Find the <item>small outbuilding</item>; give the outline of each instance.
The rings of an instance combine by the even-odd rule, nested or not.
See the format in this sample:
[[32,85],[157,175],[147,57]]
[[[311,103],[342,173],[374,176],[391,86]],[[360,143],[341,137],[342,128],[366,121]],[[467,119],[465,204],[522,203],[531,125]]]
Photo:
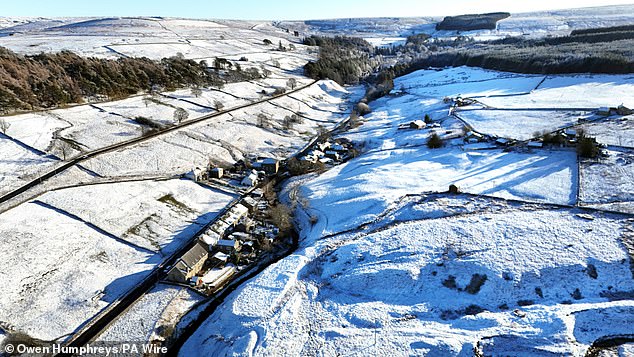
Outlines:
[[267,158],[263,160],[262,159],[261,166],[262,170],[268,175],[276,175],[279,169],[279,160],[271,158]]
[[212,168],[210,171],[210,177],[213,178],[219,179],[223,177],[224,176],[224,172],[223,168],[219,168],[219,167],[217,168]]
[[240,243],[237,241],[233,240],[223,239],[224,240],[219,240],[216,246],[218,250],[218,251],[222,252],[226,254],[230,254],[234,252],[235,251],[239,251],[240,249]]
[[423,129],[427,126],[425,122],[424,121],[419,119],[420,120],[415,120],[409,123],[409,128],[412,129]]
[[452,183],[449,187],[449,191],[448,192],[452,194],[456,194],[460,193],[460,189],[457,185],[453,184]]
[[205,179],[206,177],[204,170],[198,167],[196,167],[189,172],[184,176],[194,181],[201,181]]
[[241,185],[251,187],[257,185],[258,180],[258,176],[257,171],[253,170],[250,173],[244,177],[241,182]]

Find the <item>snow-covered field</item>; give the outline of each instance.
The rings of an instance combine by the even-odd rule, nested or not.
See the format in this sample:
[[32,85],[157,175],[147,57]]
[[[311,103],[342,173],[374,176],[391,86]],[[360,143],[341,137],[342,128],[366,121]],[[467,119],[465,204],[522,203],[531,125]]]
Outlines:
[[37,203],[28,203],[0,214],[0,234],[3,238],[0,242],[0,280],[5,288],[0,299],[0,320],[8,323],[18,330],[43,340],[64,339],[82,324],[141,280],[160,260],[160,256],[124,244],[94,229],[80,221]]
[[480,101],[490,106],[498,108],[536,108],[569,109],[578,108],[597,109],[601,107],[616,107],[622,104],[628,107],[634,107],[634,75],[611,75],[577,74],[575,75],[564,75],[548,76],[544,82],[535,90],[525,96],[481,98]]
[[[590,28],[629,25],[634,21],[634,5],[629,5],[610,6],[555,10],[521,13],[514,13],[509,17],[498,22],[495,30],[461,31],[435,31],[435,25],[444,17],[372,18],[358,18],[310,21],[305,23],[293,22],[284,22],[282,25],[308,33],[324,33],[332,35],[346,34],[351,36],[362,37],[369,42],[375,45],[387,45],[393,43],[398,43],[399,38],[416,33],[426,33],[435,38],[452,39],[459,35],[471,37],[479,41],[498,39],[513,36],[536,38],[547,36],[561,36],[570,34],[571,30]],[[415,16],[422,14],[411,14]]]
[[479,110],[467,110],[458,112],[457,115],[478,131],[496,136],[521,140],[527,140],[533,138],[536,133],[550,132],[577,124],[579,119],[586,119],[594,117],[594,114],[590,112],[560,111],[517,111],[495,110]]
[[140,301],[136,302],[127,313],[108,328],[104,333],[99,336],[98,341],[111,342],[127,342],[131,341],[147,343],[157,339],[164,339],[169,332],[171,326],[175,325],[183,314],[197,303],[203,300],[203,297],[183,287],[159,284],[142,297]]
[[[347,90],[329,80],[320,82],[287,98],[280,99],[235,111],[160,137],[125,149],[99,156],[86,162],[85,166],[103,175],[110,176],[184,173],[197,166],[204,168],[210,161],[219,164],[232,163],[249,155],[272,156],[283,158],[297,151],[322,127],[331,128],[346,117],[345,106],[345,97],[349,95]],[[306,117],[301,123],[293,124],[291,128],[284,128],[282,124],[286,116],[292,116],[294,111]],[[258,126],[258,115],[264,115],[266,119],[265,127]]]
[[623,149],[606,151],[608,157],[602,159],[598,162],[587,161],[582,164],[580,168],[581,184],[580,201],[586,204],[601,204],[617,202],[634,202],[634,187],[632,186],[634,182],[634,152]]
[[31,176],[46,169],[51,168],[55,165],[56,160],[49,157],[44,157],[10,140],[5,137],[0,137],[0,167],[2,167],[2,175],[0,175],[0,195],[20,186],[22,184],[28,181]]
[[138,282],[168,254],[181,246],[204,224],[208,222],[234,197],[202,187],[188,180],[172,180],[157,182],[138,182],[94,185],[49,192],[34,201],[21,205],[0,215],[0,235],[5,238],[0,244],[1,285],[8,288],[0,302],[0,321],[7,322],[16,329],[37,338],[48,340],[62,338],[73,332],[87,319],[94,315]]
[[[634,306],[631,302],[611,302],[601,296],[607,292],[630,291],[634,286],[625,251],[619,237],[625,220],[618,216],[593,215],[593,221],[577,216],[577,212],[544,207],[503,204],[489,213],[493,202],[485,204],[469,197],[445,197],[411,202],[401,207],[408,214],[388,214],[365,230],[324,238],[320,230],[310,228],[300,249],[292,255],[271,267],[240,289],[212,315],[180,352],[183,356],[195,353],[216,354],[277,354],[308,355],[322,353],[326,355],[375,353],[390,355],[468,355],[482,337],[511,334],[526,339],[505,344],[509,351],[535,344],[536,349],[526,348],[532,356],[544,348],[560,353],[580,353],[592,342],[573,331],[575,317],[569,312],[582,311],[589,315],[596,307]],[[625,314],[614,318],[620,333],[632,333],[632,325],[623,324],[633,315]],[[593,339],[614,333],[615,327],[594,325]],[[504,348],[505,342],[495,342],[495,348]],[[468,207],[464,215],[454,211]],[[331,223],[320,220],[317,225]]]
[[[576,205],[578,184],[582,201],[601,203],[614,197],[627,198],[631,180],[613,170],[627,170],[628,155],[612,151],[602,164],[582,165],[579,179],[576,152],[571,148],[507,151],[499,149],[471,150],[459,137],[465,124],[450,116],[442,97],[459,95],[498,100],[500,107],[531,108],[536,87],[543,78],[463,68],[438,71],[420,71],[395,80],[395,94],[370,103],[373,112],[360,119],[363,124],[340,135],[360,144],[362,155],[323,173],[292,179],[285,192],[297,198],[297,219],[302,230],[300,248],[233,293],[187,342],[180,354],[255,354],[328,355],[472,355],[474,347],[486,355],[583,355],[594,340],[616,334],[632,334],[633,301],[620,299],[634,289],[634,281],[627,244],[632,245],[630,216],[547,205],[551,203]],[[568,93],[565,98],[542,105],[547,111],[491,111],[475,105],[457,113],[477,130],[486,134],[528,138],[537,130],[553,130],[577,123],[578,118],[595,118],[561,104],[568,100],[574,105],[596,105],[586,89],[596,80],[605,84],[601,96],[625,99],[628,77],[615,75],[609,84],[603,76],[549,77],[542,87]],[[423,117],[427,113],[441,126],[422,130],[398,130],[398,126]],[[432,130],[447,139],[443,149],[428,149],[425,144]],[[471,195],[452,195],[431,192],[446,191],[451,183]],[[596,323],[609,314],[609,324]]]
[[164,181],[142,181],[92,185],[53,191],[40,196],[37,200],[82,219],[119,238],[140,247],[166,255],[177,249],[205,224],[212,220],[218,212],[232,200],[235,196],[205,187],[186,179]]
[[598,142],[608,145],[613,145],[634,148],[634,117],[631,116],[627,117],[612,118],[596,123],[590,123],[582,126],[590,136],[595,136]]

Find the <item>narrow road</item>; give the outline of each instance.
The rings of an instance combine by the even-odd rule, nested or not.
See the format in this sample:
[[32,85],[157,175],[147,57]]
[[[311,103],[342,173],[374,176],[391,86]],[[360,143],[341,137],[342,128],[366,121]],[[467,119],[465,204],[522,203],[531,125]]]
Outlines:
[[18,188],[0,197],[0,203],[3,203],[23,193],[32,188],[41,184],[45,181],[62,173],[84,161],[107,153],[135,145],[161,136],[205,121],[212,118],[246,108],[269,102],[274,99],[294,94],[315,84],[317,80],[310,83],[279,95],[244,104],[231,108],[202,116],[173,126],[142,137],[132,139],[108,146],[88,152],[86,152],[47,172]]

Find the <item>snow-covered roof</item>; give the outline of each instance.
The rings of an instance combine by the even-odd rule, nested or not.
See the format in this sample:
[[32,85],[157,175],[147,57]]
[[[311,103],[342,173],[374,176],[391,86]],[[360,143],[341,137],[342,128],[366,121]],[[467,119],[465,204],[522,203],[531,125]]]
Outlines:
[[209,270],[206,274],[201,277],[203,284],[211,284],[217,281],[235,273],[236,269],[234,265],[228,265],[222,268],[216,268]]
[[213,255],[213,257],[214,259],[219,260],[225,262],[229,259],[229,255],[225,253],[221,252],[218,252]]
[[237,242],[233,240],[224,239],[217,241],[217,246],[228,247],[235,247],[236,243]]

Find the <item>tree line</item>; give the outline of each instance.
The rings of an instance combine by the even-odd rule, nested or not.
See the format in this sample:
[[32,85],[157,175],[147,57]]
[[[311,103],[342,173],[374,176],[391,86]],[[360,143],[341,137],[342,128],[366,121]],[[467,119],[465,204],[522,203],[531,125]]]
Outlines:
[[44,53],[36,55],[23,55],[17,54],[6,48],[0,47],[0,111],[5,113],[18,110],[46,109],[60,106],[70,103],[80,103],[87,99],[120,99],[143,91],[162,90],[170,90],[190,86],[221,86],[227,79],[239,81],[243,77],[252,77],[259,74],[234,70],[228,75],[211,71],[205,61],[198,62],[178,56],[167,58],[157,61],[146,58],[120,58],[115,60],[90,57],[82,57],[69,51],[64,51],[57,53]]

